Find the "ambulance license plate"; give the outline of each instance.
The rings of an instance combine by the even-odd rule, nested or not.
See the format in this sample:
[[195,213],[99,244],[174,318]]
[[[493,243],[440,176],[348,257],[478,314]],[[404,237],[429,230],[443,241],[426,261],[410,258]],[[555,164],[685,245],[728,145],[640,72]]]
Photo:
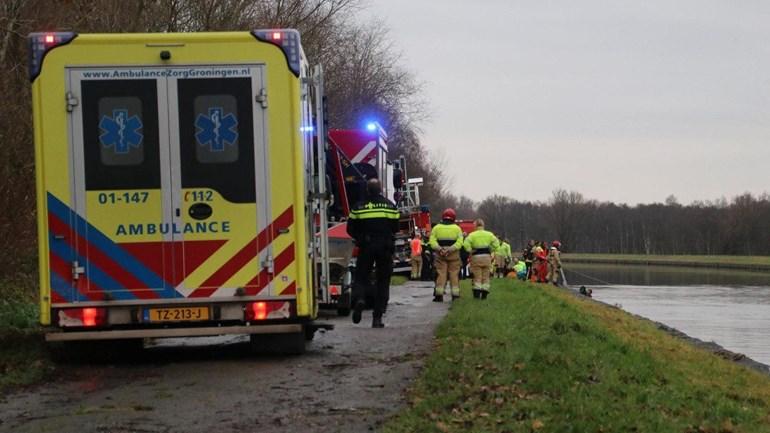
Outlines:
[[192,321],[209,320],[209,307],[173,307],[171,308],[150,308],[146,310],[145,318],[150,322],[175,322]]

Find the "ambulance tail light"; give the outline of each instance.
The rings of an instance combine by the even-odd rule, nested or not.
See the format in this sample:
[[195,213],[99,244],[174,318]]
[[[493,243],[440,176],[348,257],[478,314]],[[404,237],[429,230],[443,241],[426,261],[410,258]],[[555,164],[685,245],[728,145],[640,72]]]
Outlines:
[[108,324],[106,308],[87,307],[85,308],[81,308],[63,309],[58,311],[58,325],[61,327],[97,327],[104,326]]
[[73,32],[37,32],[28,34],[29,53],[28,54],[30,81],[33,81],[40,73],[45,55],[54,48],[68,44],[78,35]]
[[298,31],[294,29],[258,29],[251,32],[254,37],[260,41],[270,43],[280,48],[283,52],[286,58],[289,68],[295,76],[299,77],[300,71],[301,54],[300,41],[300,35]]
[[360,248],[358,246],[354,246],[351,253],[351,257],[356,258],[357,258],[360,252]]
[[294,307],[292,303],[287,301],[258,301],[247,303],[244,308],[244,321],[249,322],[278,319],[284,319],[292,317],[294,311]]

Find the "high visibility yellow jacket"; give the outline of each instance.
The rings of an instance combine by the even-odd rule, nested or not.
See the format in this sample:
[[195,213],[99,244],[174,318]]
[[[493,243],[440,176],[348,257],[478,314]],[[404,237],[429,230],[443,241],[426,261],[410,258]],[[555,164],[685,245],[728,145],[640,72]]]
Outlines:
[[510,245],[506,242],[502,242],[499,247],[495,253],[497,256],[501,256],[507,259],[511,259],[512,257],[512,253]]
[[495,253],[500,246],[499,241],[493,233],[482,229],[477,229],[466,237],[464,244],[464,248],[469,252],[479,254],[485,253],[490,254]]
[[514,270],[518,273],[521,273],[526,271],[526,263],[523,261],[519,260],[514,266]]
[[441,247],[453,247],[458,251],[462,246],[462,229],[457,225],[453,223],[447,223],[441,222],[433,227],[430,236],[429,244],[432,249],[437,250]]

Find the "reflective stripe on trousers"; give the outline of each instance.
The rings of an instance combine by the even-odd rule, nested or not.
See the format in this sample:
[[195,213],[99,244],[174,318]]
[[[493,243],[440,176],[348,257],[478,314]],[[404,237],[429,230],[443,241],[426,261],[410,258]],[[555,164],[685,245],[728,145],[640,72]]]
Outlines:
[[445,288],[446,282],[449,281],[451,285],[451,291],[454,296],[459,296],[460,292],[459,285],[459,272],[461,265],[461,263],[459,251],[455,251],[443,257],[436,255],[435,260],[435,266],[437,273],[436,284],[434,293],[437,297],[443,295]]
[[473,289],[487,291],[488,293],[490,286],[490,270],[492,262],[491,255],[487,254],[483,254],[481,255],[473,255],[471,258],[471,271],[473,274]]

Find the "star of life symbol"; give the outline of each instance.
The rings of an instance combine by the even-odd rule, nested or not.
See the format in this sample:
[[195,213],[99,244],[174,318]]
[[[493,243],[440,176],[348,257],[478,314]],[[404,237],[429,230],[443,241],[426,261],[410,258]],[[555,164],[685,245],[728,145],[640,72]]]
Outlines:
[[225,144],[233,146],[238,138],[238,134],[235,129],[238,123],[234,115],[231,113],[224,114],[224,110],[220,107],[211,107],[208,111],[208,117],[200,113],[196,119],[195,124],[197,129],[195,137],[200,146],[209,146],[210,152],[221,152],[225,150]]
[[137,148],[141,146],[143,139],[143,134],[138,132],[142,127],[142,123],[139,117],[136,115],[129,117],[127,109],[118,108],[120,109],[114,109],[112,117],[102,116],[99,125],[101,132],[99,139],[102,145],[107,148],[113,147],[116,154],[127,154],[132,147]]

